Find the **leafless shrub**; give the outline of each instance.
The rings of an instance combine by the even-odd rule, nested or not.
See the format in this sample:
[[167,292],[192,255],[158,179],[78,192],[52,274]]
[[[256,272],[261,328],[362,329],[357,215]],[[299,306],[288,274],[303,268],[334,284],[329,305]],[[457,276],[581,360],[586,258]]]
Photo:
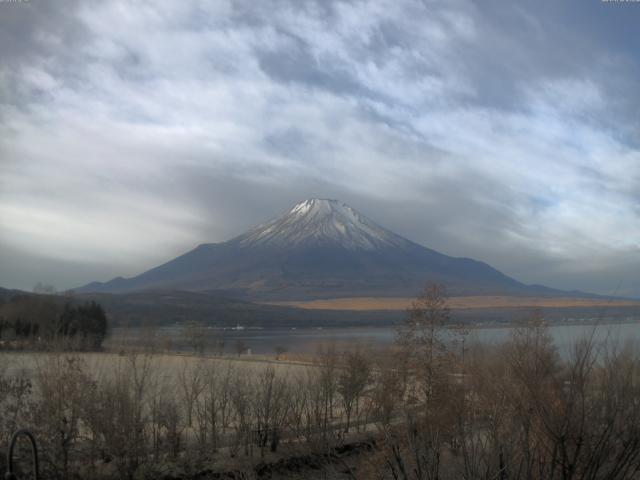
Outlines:
[[105,376],[97,386],[92,399],[94,405],[91,417],[86,419],[93,437],[99,442],[102,453],[102,461],[107,463],[114,462],[120,478],[132,479],[138,470],[149,461],[148,437],[149,416],[146,396],[151,382],[152,372],[151,357],[147,355],[142,356],[130,355],[109,375]]
[[191,321],[186,323],[183,331],[184,333],[185,339],[189,347],[192,349],[194,353],[202,355],[205,349],[206,329],[202,323],[196,322]]
[[334,409],[336,404],[336,400],[338,388],[338,377],[339,373],[338,364],[338,355],[334,345],[329,345],[325,347],[321,346],[318,351],[316,358],[317,375],[318,389],[315,396],[317,403],[316,418],[319,422],[323,440],[327,441],[333,432]]
[[33,420],[37,428],[37,434],[43,450],[43,467],[57,478],[69,479],[73,464],[86,461],[85,457],[80,455],[79,449],[83,446],[82,417],[87,390],[93,389],[94,385],[87,371],[86,365],[80,356],[69,354],[48,354],[44,362],[39,363],[37,375],[38,400],[34,403]]
[[197,421],[197,440],[204,453],[208,452],[212,454],[218,450],[220,442],[220,437],[225,435],[230,426],[230,418],[232,413],[231,396],[231,388],[233,379],[238,373],[232,368],[231,363],[221,366],[216,363],[211,363],[207,366],[202,365],[202,387],[195,404]]
[[271,452],[276,451],[288,417],[290,390],[289,385],[284,379],[277,375],[274,366],[269,366],[259,373],[255,386],[252,404],[254,423],[253,431],[260,449],[261,456],[264,456],[264,449],[269,442]]
[[181,396],[181,401],[186,411],[187,424],[190,428],[193,424],[193,412],[197,401],[204,388],[204,371],[202,363],[198,363],[194,368],[186,359],[183,363],[183,367],[178,376],[178,384]]
[[174,398],[166,397],[161,400],[158,418],[157,419],[157,425],[160,432],[159,443],[161,447],[164,446],[164,450],[172,460],[176,460],[183,448],[183,437],[186,424],[183,418],[182,411],[177,401]]
[[359,417],[359,413],[361,398],[371,379],[371,363],[369,359],[365,354],[358,350],[344,352],[343,359],[343,368],[340,372],[338,378],[338,391],[342,400],[342,404],[346,417],[345,433],[348,433],[351,425],[352,414],[355,410],[356,417]]
[[[0,452],[5,452],[8,446],[8,442],[12,434],[19,428],[24,425],[32,423],[33,401],[32,397],[33,387],[32,381],[22,373],[12,374],[8,372],[9,363],[5,355],[0,355]],[[5,456],[0,454],[0,473],[6,470]]]
[[230,446],[230,453],[233,458],[243,449],[245,455],[250,455],[251,439],[251,426],[252,422],[251,411],[251,396],[253,392],[252,386],[246,378],[241,375],[237,375],[233,380],[230,386],[230,398],[233,411],[233,419],[231,423],[233,425],[234,433],[233,440]]

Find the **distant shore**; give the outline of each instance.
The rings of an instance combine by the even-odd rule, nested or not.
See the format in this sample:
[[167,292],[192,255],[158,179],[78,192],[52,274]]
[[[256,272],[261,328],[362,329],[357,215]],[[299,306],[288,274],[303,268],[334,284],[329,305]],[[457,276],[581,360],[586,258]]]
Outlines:
[[[599,298],[565,297],[535,297],[513,296],[458,296],[449,298],[448,303],[450,308],[454,310],[503,308],[568,308],[577,307],[581,308],[614,307],[638,307],[640,313],[640,301]],[[336,298],[301,301],[264,302],[263,304],[294,307],[311,310],[393,311],[402,311],[410,307],[414,299],[406,297],[350,297],[346,298]]]
[[[637,317],[632,317],[628,319],[607,318],[603,319],[587,319],[565,320],[550,320],[546,321],[546,325],[550,327],[563,326],[597,326],[616,325],[640,323],[640,311]],[[522,321],[514,321],[498,322],[492,321],[467,324],[452,324],[448,328],[462,328],[478,330],[482,329],[501,328],[517,328],[522,326],[526,323],[526,319]]]

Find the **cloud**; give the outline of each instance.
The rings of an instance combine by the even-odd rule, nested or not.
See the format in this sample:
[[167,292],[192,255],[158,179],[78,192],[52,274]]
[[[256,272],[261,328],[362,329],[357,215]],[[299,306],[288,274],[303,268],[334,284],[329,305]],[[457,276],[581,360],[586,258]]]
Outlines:
[[[633,269],[640,266],[640,157],[637,112],[640,102],[635,86],[640,63],[637,52],[615,29],[640,15],[638,9],[587,6],[573,0],[566,5],[467,1],[271,2],[59,2],[0,3],[0,247],[11,254],[0,255],[0,284],[25,288],[41,280],[63,288],[119,274],[130,276],[201,243],[225,240],[281,212],[300,199],[315,196],[341,198],[396,232],[450,255],[477,257],[526,282],[609,293],[619,281],[625,294],[640,295]],[[33,262],[46,262],[50,278],[39,278]]]

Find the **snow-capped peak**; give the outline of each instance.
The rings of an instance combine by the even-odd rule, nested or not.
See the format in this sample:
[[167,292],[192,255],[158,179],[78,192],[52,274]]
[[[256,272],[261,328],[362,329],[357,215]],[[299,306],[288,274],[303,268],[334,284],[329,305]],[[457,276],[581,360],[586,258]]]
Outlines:
[[310,245],[319,245],[340,246],[347,249],[360,249],[371,250],[408,245],[408,241],[381,227],[349,206],[337,200],[313,198],[298,203],[285,214],[250,231],[236,239],[242,246],[269,246],[286,247]]

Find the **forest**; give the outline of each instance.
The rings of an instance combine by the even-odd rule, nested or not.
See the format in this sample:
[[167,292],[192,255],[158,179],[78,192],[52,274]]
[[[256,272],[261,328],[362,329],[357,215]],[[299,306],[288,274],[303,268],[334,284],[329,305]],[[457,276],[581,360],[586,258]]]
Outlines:
[[0,349],[46,349],[59,342],[65,343],[70,347],[88,350],[96,350],[100,349],[108,331],[107,315],[101,305],[93,301],[76,304],[71,298],[48,295],[39,295],[26,294],[12,296],[0,302]]

